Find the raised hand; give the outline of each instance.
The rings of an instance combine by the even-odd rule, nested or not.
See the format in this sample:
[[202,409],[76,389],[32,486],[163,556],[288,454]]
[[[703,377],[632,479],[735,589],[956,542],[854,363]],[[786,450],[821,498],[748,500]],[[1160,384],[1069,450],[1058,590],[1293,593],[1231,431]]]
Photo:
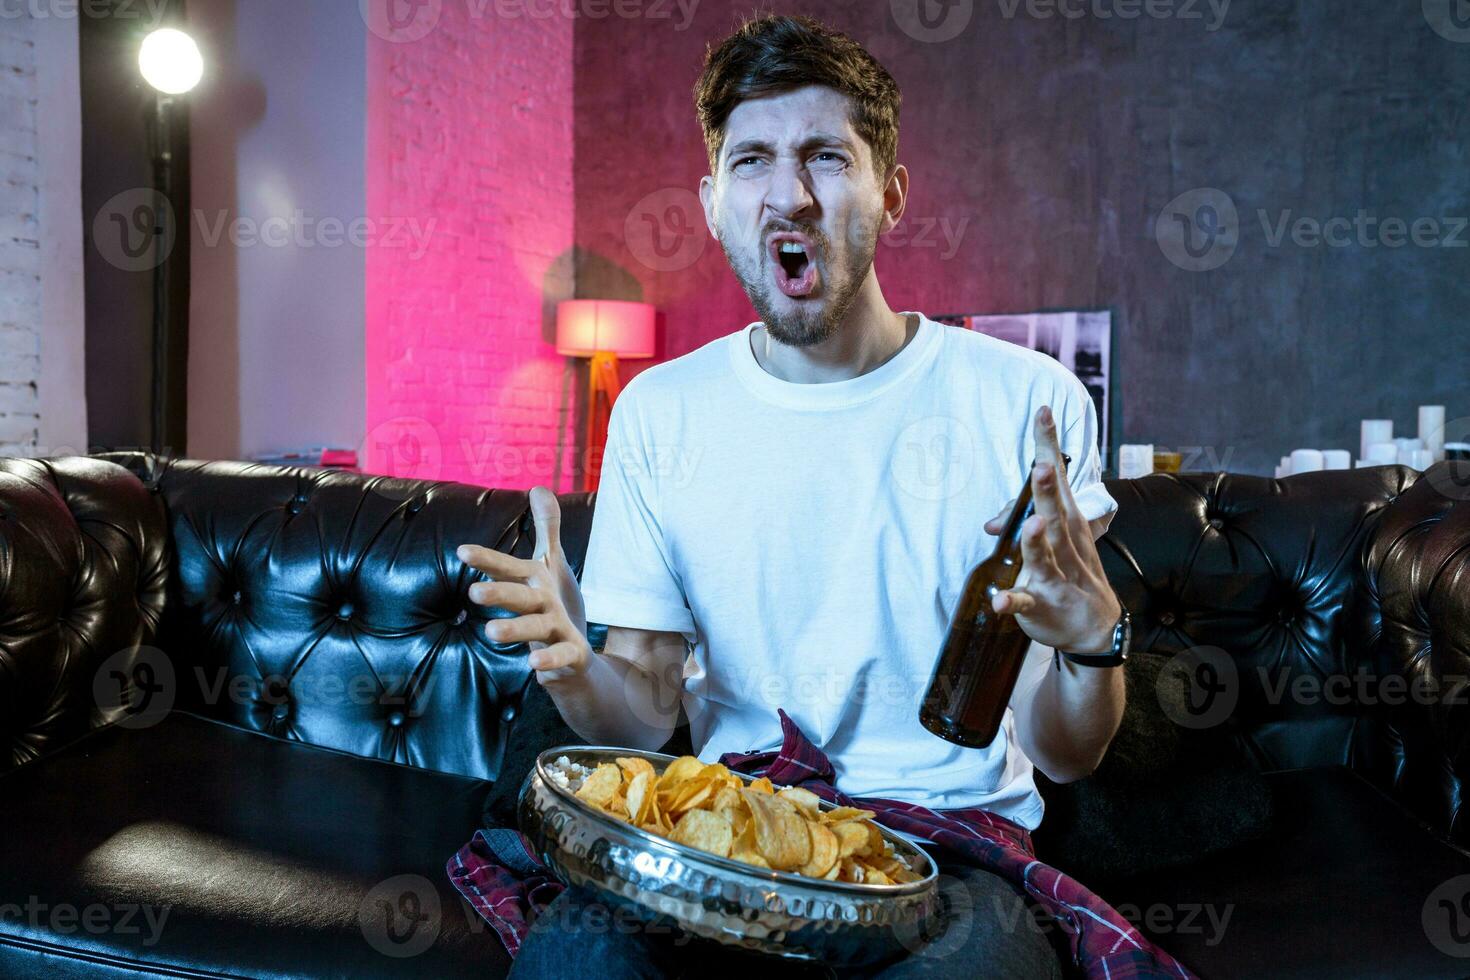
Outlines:
[[[1112,631],[1122,609],[1105,575],[1089,523],[1080,512],[1067,481],[1062,476],[1062,455],[1050,406],[1041,407],[1034,418],[1036,464],[1031,475],[1035,513],[1024,523],[1022,535],[1023,569],[1016,587],[999,592],[991,602],[996,612],[1014,614],[1023,630],[1035,641],[1051,647],[1081,653],[1109,650]],[[986,525],[996,533],[1013,503]]]
[[532,651],[528,661],[542,684],[584,673],[592,656],[586,633],[585,609],[580,589],[560,543],[561,515],[555,493],[539,485],[530,491],[529,499],[537,540],[532,559],[520,559],[489,548],[470,544],[460,545],[455,554],[462,562],[489,575],[492,581],[472,583],[468,594],[472,602],[516,613],[514,617],[490,619],[485,628],[487,637],[495,643],[526,642]]

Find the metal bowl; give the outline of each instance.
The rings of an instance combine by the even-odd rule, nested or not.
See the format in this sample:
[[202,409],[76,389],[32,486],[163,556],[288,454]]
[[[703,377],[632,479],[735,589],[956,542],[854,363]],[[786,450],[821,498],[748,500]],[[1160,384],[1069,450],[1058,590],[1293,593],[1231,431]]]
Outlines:
[[[674,756],[609,747],[563,747],[541,752],[522,789],[518,807],[520,827],[545,862],[568,884],[592,889],[612,907],[626,908],[644,922],[664,914],[689,933],[726,944],[784,957],[853,966],[875,963],[917,950],[934,931],[940,911],[936,864],[924,850],[882,827],[880,832],[923,879],[906,884],[870,885],[823,880],[788,872],[771,871],[682,845],[605,814],[580,800],[548,776],[548,766],[561,757],[590,768],[621,756],[646,758],[661,772]],[[736,772],[747,783],[753,778]]]

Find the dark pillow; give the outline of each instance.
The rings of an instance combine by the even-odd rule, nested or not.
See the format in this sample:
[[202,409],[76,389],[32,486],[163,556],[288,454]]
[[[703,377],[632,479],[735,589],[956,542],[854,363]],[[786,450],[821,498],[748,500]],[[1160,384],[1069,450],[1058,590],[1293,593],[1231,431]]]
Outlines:
[[[564,721],[554,703],[541,685],[532,677],[521,700],[521,707],[511,732],[499,775],[482,806],[482,821],[485,827],[518,827],[516,810],[521,788],[537,757],[543,751],[554,746],[587,744]],[[681,709],[680,722],[669,742],[660,751],[676,755],[691,753],[689,731]],[[591,624],[588,634],[596,646],[605,641],[606,628]]]
[[1124,667],[1128,701],[1119,730],[1099,768],[1091,776],[1070,784],[1054,784],[1038,772],[1035,779],[1046,804],[1046,814],[1034,837],[1039,857],[1085,883],[1177,867],[1265,834],[1272,824],[1272,801],[1267,783],[1224,725],[1199,730],[1185,729],[1170,719],[1185,716],[1185,685],[1157,682],[1170,657],[1145,652],[1132,654]]
[[554,746],[585,743],[565,722],[550,697],[534,676],[527,681],[527,688],[521,700],[521,707],[510,734],[499,777],[483,802],[482,821],[486,827],[517,827],[516,807],[521,788],[539,753]]

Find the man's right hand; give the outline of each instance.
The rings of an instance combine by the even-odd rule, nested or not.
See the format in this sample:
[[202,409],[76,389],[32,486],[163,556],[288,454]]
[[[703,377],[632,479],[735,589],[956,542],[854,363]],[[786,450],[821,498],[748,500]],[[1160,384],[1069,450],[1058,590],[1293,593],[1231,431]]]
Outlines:
[[515,613],[513,617],[491,619],[485,627],[487,637],[494,643],[526,642],[531,650],[529,663],[542,685],[584,674],[593,658],[586,632],[585,609],[579,585],[566,558],[560,539],[561,516],[556,495],[543,485],[531,489],[529,499],[537,539],[532,559],[519,559],[493,549],[471,544],[460,545],[456,553],[462,562],[489,575],[492,581],[473,583],[468,590],[471,601]]

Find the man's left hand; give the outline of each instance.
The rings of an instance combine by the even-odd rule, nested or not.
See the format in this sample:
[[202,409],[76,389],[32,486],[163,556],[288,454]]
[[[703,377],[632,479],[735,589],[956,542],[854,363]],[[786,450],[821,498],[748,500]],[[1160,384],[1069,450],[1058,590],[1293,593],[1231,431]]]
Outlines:
[[[1015,615],[1024,632],[1035,642],[1054,648],[1080,653],[1104,652],[1111,647],[1113,629],[1121,614],[1121,606],[1105,575],[1088,520],[1083,517],[1063,473],[1061,453],[1055,423],[1049,406],[1041,407],[1034,418],[1036,462],[1031,478],[1035,513],[1025,523],[1022,534],[1023,570],[1015,588],[998,592],[992,602],[995,612]],[[999,515],[986,525],[997,532],[1005,515]]]

